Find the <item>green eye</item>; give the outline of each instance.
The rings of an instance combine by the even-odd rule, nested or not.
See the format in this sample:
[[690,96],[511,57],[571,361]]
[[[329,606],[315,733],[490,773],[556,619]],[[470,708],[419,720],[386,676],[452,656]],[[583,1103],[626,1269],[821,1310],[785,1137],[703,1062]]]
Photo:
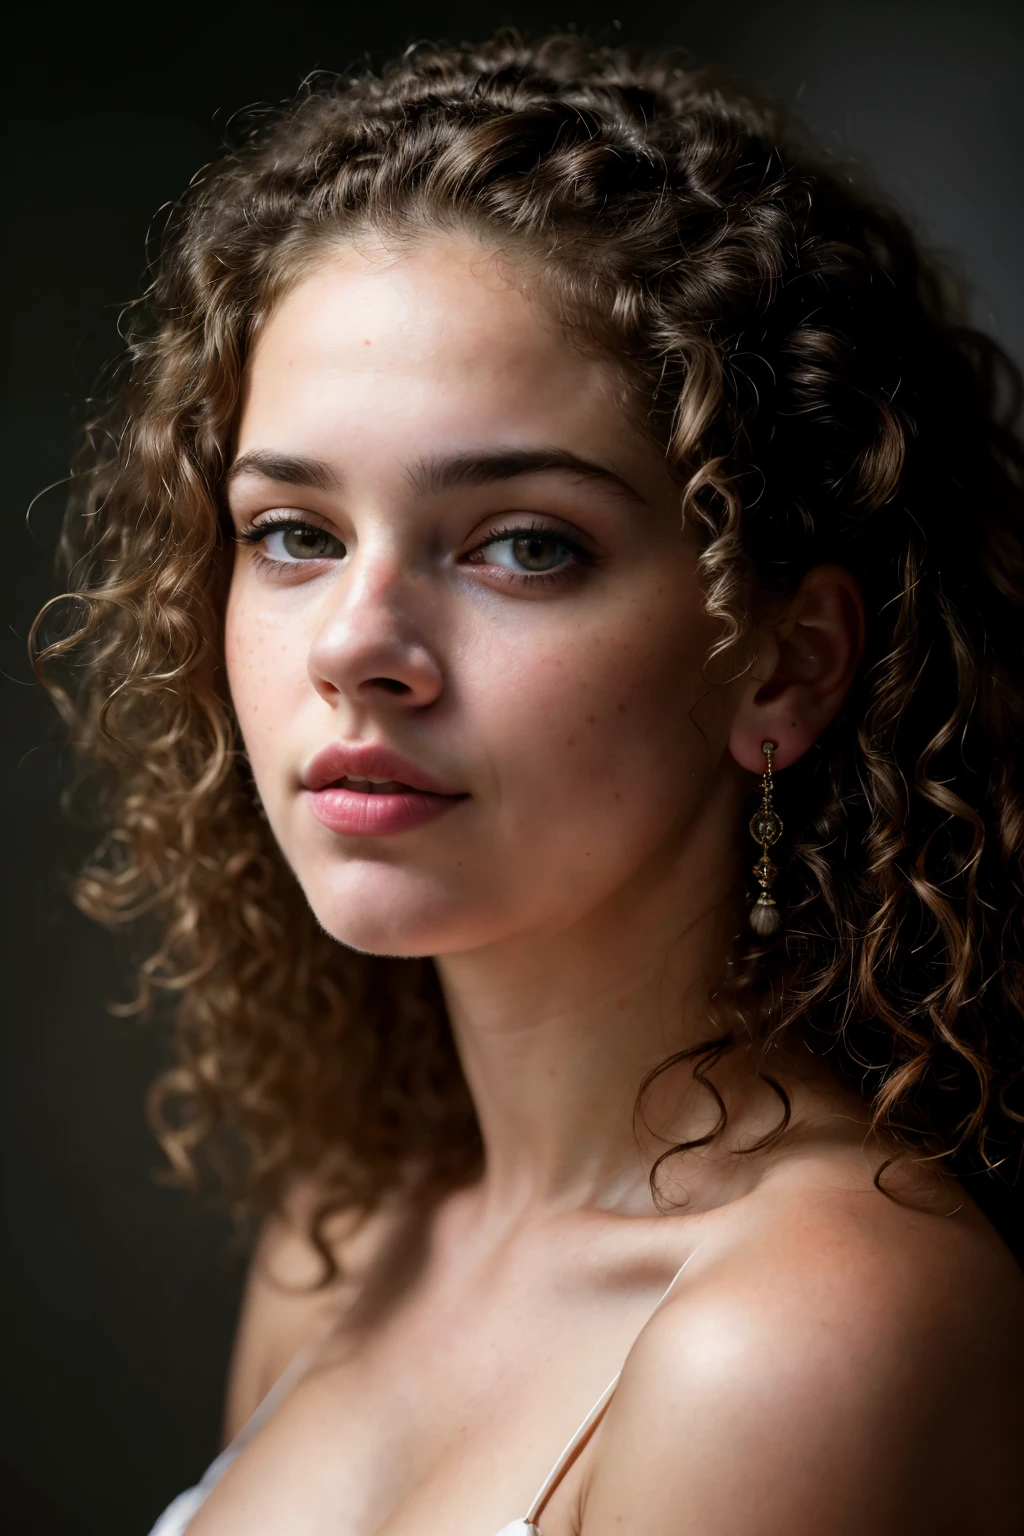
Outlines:
[[574,553],[566,541],[553,534],[537,531],[524,531],[492,540],[484,547],[491,563],[513,570],[535,574],[546,574],[560,568]]
[[296,559],[329,557],[344,552],[338,541],[324,531],[308,527],[286,530],[282,536],[282,548],[290,556]]
[[325,530],[307,524],[289,524],[268,529],[260,539],[267,557],[282,563],[292,563],[311,560],[344,558],[346,552],[345,547],[337,538]]

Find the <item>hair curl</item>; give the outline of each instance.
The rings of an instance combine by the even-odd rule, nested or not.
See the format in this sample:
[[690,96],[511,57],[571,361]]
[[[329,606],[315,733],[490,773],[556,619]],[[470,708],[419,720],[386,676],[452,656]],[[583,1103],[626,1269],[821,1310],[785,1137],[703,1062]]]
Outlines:
[[896,215],[850,169],[815,152],[781,111],[674,57],[595,47],[575,36],[528,41],[505,31],[479,47],[416,46],[380,74],[314,78],[287,109],[253,119],[235,149],[198,176],[172,217],[147,295],[130,314],[125,378],[113,403],[91,424],[75,477],[64,544],[71,590],[43,611],[37,663],[99,785],[110,834],[77,882],[81,907],[108,924],[148,917],[161,939],[141,968],[140,1007],[161,992],[178,996],[179,1065],[158,1084],[154,1110],[163,1145],[183,1176],[225,1130],[244,1141],[251,1197],[273,1206],[296,1175],[315,1170],[328,1208],[370,1209],[413,1174],[441,1187],[468,1177],[480,1162],[479,1135],[431,964],[350,954],[321,933],[255,805],[221,667],[220,634],[230,539],[220,499],[247,356],[278,296],[324,246],[369,228],[391,242],[466,231],[539,267],[565,320],[624,366],[681,485],[683,516],[699,538],[706,599],[728,646],[747,633],[758,595],[789,593],[814,564],[837,560],[861,581],[869,617],[866,655],[843,712],[778,785],[790,849],[778,887],[788,914],[784,938],[741,937],[719,1000],[764,1040],[800,1030],[860,1085],[876,1128],[899,1147],[984,1176],[1020,1161],[1024,1058],[1022,932],[1024,597],[1019,379],[1000,348],[963,323],[964,300]]

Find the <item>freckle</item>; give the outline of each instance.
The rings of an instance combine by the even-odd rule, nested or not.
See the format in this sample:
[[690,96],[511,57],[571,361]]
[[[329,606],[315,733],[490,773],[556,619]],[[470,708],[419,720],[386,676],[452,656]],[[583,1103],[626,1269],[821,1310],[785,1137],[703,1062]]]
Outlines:
[[624,703],[620,703],[617,708],[618,708],[618,713],[623,714],[627,713],[628,706]]
[[566,745],[572,747],[575,743],[576,737],[572,736],[566,739]]
[[592,724],[596,723],[596,718],[593,714],[587,717],[587,723],[592,725]]
[[621,793],[615,792],[614,799],[615,803],[620,803],[622,798]]
[[364,339],[363,346],[371,346],[371,339]]

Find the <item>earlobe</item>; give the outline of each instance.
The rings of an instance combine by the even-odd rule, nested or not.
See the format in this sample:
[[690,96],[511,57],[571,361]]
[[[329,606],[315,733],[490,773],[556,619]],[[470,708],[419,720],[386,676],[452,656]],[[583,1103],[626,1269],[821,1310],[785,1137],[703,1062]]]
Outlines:
[[851,573],[838,565],[822,565],[807,574],[779,621],[759,627],[758,648],[730,735],[730,749],[737,762],[750,772],[761,772],[762,760],[761,743],[768,738],[776,742],[775,767],[787,768],[807,750],[840,710],[858,667],[864,646],[864,607],[859,585]]

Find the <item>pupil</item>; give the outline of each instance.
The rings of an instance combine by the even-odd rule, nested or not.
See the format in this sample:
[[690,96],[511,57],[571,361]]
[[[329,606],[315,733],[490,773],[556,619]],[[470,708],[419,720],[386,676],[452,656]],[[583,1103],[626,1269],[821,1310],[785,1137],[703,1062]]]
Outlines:
[[556,541],[543,535],[521,536],[514,541],[514,554],[519,563],[533,569],[547,569],[557,563]]

